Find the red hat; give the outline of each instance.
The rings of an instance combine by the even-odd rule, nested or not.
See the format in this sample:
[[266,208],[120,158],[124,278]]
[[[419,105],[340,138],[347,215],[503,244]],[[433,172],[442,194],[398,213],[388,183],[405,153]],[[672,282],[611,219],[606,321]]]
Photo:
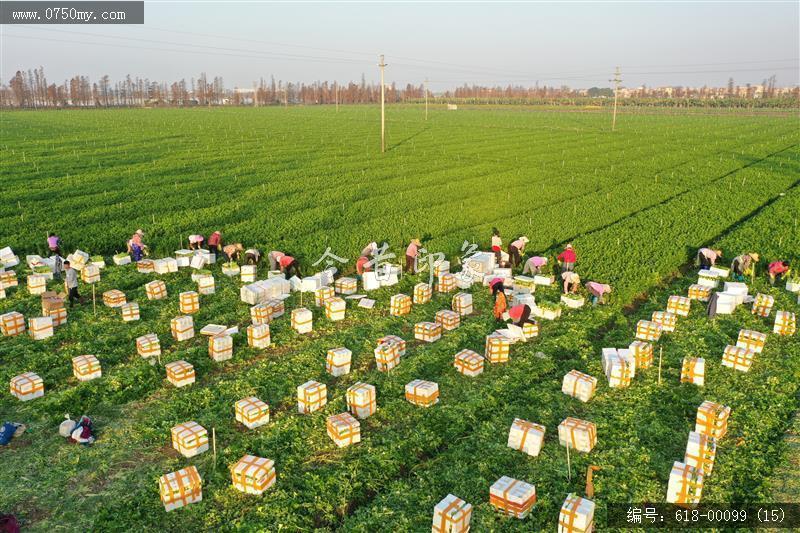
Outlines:
[[493,279],[489,282],[489,286],[490,288],[494,287],[497,283],[503,283],[503,279],[498,277]]

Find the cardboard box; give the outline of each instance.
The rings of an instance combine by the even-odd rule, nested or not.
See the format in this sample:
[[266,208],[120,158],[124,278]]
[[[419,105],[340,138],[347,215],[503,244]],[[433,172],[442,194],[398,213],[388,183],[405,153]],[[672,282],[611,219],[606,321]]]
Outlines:
[[466,258],[464,262],[465,268],[480,274],[485,274],[490,273],[496,268],[496,258],[494,253],[486,252],[478,252]]
[[438,277],[446,273],[450,273],[450,262],[446,260],[440,259],[435,261],[433,265],[434,271],[434,276]]
[[662,333],[662,329],[661,325],[654,322],[643,320],[638,320],[636,328],[636,338],[639,340],[657,342],[660,338]]
[[439,400],[439,391],[438,384],[434,382],[417,379],[410,382],[405,385],[405,397],[407,401],[418,406],[425,407],[429,407],[435,405]]
[[449,273],[443,273],[438,276],[437,280],[438,280],[436,288],[437,292],[442,293],[447,293],[453,291],[456,287],[456,283],[454,275]]
[[328,286],[325,286],[318,288],[314,291],[315,295],[315,305],[318,307],[322,307],[328,299],[333,298],[335,294],[333,288]]
[[184,341],[193,338],[195,334],[193,320],[191,316],[181,316],[171,319],[171,331],[173,338],[177,341]]
[[161,500],[167,512],[180,508],[192,503],[196,503],[202,501],[202,481],[195,466],[189,466],[189,467],[173,472],[167,474],[159,478],[159,489]]
[[223,263],[221,268],[223,275],[230,277],[238,276],[240,273],[240,268],[238,264],[233,262],[227,262]]
[[196,313],[199,311],[200,305],[199,294],[194,291],[180,292],[179,299],[179,306],[180,312],[187,315]]
[[159,356],[161,355],[160,343],[156,334],[147,334],[136,338],[136,345],[138,355],[144,358]]
[[779,335],[788,336],[794,335],[796,332],[796,317],[794,313],[782,310],[776,312],[775,322],[774,323],[773,332]]
[[334,286],[335,292],[339,294],[348,295],[355,294],[357,291],[357,280],[352,278],[343,277],[335,281]]
[[400,360],[399,345],[393,342],[378,343],[380,344],[374,349],[374,353],[377,369],[383,372],[388,372],[400,364]]
[[50,317],[52,320],[54,328],[66,324],[68,317],[66,308],[64,307],[62,302],[62,307],[58,308],[52,308],[43,312],[43,316]]
[[705,361],[703,358],[687,356],[683,358],[680,382],[683,383],[691,383],[695,385],[702,386],[704,385],[705,368]]
[[484,369],[484,359],[481,355],[471,350],[465,349],[460,351],[455,355],[454,366],[460,373],[466,376],[473,377],[482,373]]
[[535,457],[539,455],[542,447],[545,433],[545,426],[533,423],[519,418],[515,418],[510,429],[508,439],[507,446],[514,449]]
[[513,277],[513,290],[516,292],[527,293],[531,293],[535,292],[536,288],[535,278],[521,275]]
[[0,315],[0,330],[3,336],[14,336],[19,335],[25,332],[25,318],[21,313],[13,311]]
[[560,509],[558,527],[558,533],[591,533],[594,529],[594,519],[595,503],[591,500],[580,497],[573,493],[570,493],[565,500]]
[[312,380],[310,380],[305,383],[297,387],[298,408],[298,412],[302,414],[313,412],[323,408],[327,403],[327,389],[326,385]]
[[630,358],[626,357],[619,353],[622,350],[616,350],[612,353],[604,354],[604,367],[609,386],[612,388],[624,388],[629,386],[634,375],[635,369],[635,365]]
[[676,461],[673,465],[670,475],[668,483],[666,502],[678,505],[682,507],[692,507],[697,505],[701,499],[704,477],[701,471],[684,463]]
[[473,311],[473,301],[472,294],[462,292],[455,295],[452,300],[452,310],[462,316],[470,315]]
[[558,429],[559,443],[563,446],[587,453],[591,451],[596,444],[597,438],[596,427],[594,423],[572,417],[568,417],[559,424]]
[[494,332],[486,337],[485,346],[485,351],[484,355],[485,359],[494,364],[507,362],[509,359],[511,341],[506,337],[498,332]]
[[673,295],[669,297],[667,305],[667,312],[672,313],[673,315],[685,317],[689,315],[691,304],[691,300],[690,298],[678,295]]
[[716,313],[721,315],[724,314],[733,314],[735,311],[737,306],[741,303],[739,295],[731,293],[717,292],[718,298],[716,308]]
[[703,285],[698,284],[694,284],[689,287],[688,292],[688,296],[690,300],[708,301],[710,297],[711,292],[711,288]]
[[755,352],[745,348],[729,345],[725,347],[722,358],[722,365],[739,371],[748,372],[753,363]]
[[28,290],[31,295],[39,295],[45,292],[46,290],[47,277],[43,275],[37,274],[32,274],[27,277],[27,286]]
[[121,253],[113,256],[113,261],[115,265],[120,266],[126,265],[131,263],[131,258],[129,254],[125,253]]
[[703,434],[718,440],[723,438],[726,434],[728,421],[731,412],[731,408],[711,401],[705,401],[698,407],[696,419],[695,432]]
[[135,302],[124,303],[120,308],[123,321],[127,322],[134,321],[138,321],[140,318],[140,313],[139,304]]
[[10,381],[10,393],[21,401],[27,401],[44,396],[44,389],[43,380],[36,374],[32,372],[27,372],[13,377]]
[[677,316],[673,313],[662,311],[654,311],[652,315],[651,321],[661,326],[662,333],[667,333],[674,332],[677,324]]
[[460,324],[460,316],[457,312],[448,310],[441,310],[436,313],[435,318],[435,322],[441,325],[443,330],[451,331],[458,328]]
[[574,370],[572,370],[564,376],[562,383],[562,393],[578,399],[583,402],[587,402],[592,398],[597,386],[597,379],[587,374]]
[[243,265],[240,269],[240,278],[243,283],[251,283],[256,281],[257,277],[257,265]]
[[264,303],[271,308],[271,318],[274,319],[281,317],[285,314],[285,305],[282,299],[269,299]]
[[215,278],[211,275],[201,275],[203,276],[198,276],[196,282],[198,287],[197,292],[204,295],[215,294]]
[[361,441],[360,426],[360,422],[348,412],[338,414],[329,416],[326,421],[326,427],[328,436],[333,440],[337,447],[345,447],[357,443]]
[[245,455],[230,467],[232,482],[233,486],[238,490],[247,494],[260,495],[273,486],[276,480],[276,472],[274,466],[274,461],[269,459],[250,455]]
[[313,316],[311,311],[305,308],[298,308],[291,311],[291,326],[297,333],[304,334],[309,333],[313,331]]
[[442,328],[441,324],[430,322],[421,322],[414,325],[415,339],[427,342],[435,342],[441,338]]
[[225,361],[231,359],[233,354],[233,338],[229,335],[220,334],[215,336],[209,337],[208,351],[209,355],[214,361],[219,362]]
[[271,341],[270,326],[267,324],[251,324],[246,328],[248,345],[253,348],[260,349],[264,349],[270,347]]
[[270,418],[269,405],[258,398],[253,396],[238,400],[235,404],[235,419],[244,425],[249,429],[254,429],[268,423]]
[[472,510],[472,506],[452,494],[448,494],[445,498],[440,501],[434,508],[433,516],[432,533],[468,533],[470,529],[470,522]]
[[165,364],[166,376],[169,382],[178,387],[182,387],[195,383],[195,374],[194,367],[189,363],[183,360],[179,360]]
[[710,475],[713,469],[716,451],[716,439],[696,432],[690,432],[688,438],[684,461],[685,464],[698,470],[705,476]]
[[760,293],[756,295],[756,296],[752,306],[752,314],[763,317],[766,317],[770,315],[774,304],[774,298],[773,296]]
[[501,476],[490,488],[490,504],[502,513],[515,518],[522,519],[526,517],[536,502],[536,490],[534,485],[506,476]]
[[402,294],[396,294],[390,297],[390,315],[395,316],[402,316],[410,313],[411,309],[412,299],[408,295]]
[[381,338],[377,340],[377,346],[386,343],[393,343],[397,345],[397,350],[398,354],[402,357],[406,352],[406,342],[401,338],[393,335],[389,335]]
[[334,297],[326,300],[325,305],[325,313],[328,320],[335,321],[340,321],[345,319],[346,313],[346,304],[345,300],[339,297]]
[[100,281],[100,268],[94,264],[90,264],[81,269],[81,278],[84,283],[92,284]]
[[736,346],[751,350],[757,353],[761,353],[764,349],[767,338],[766,334],[751,330],[742,329],[739,332]]
[[654,357],[654,352],[653,345],[644,341],[633,341],[628,347],[629,353],[634,357],[635,368],[640,369],[644,369],[648,368],[652,365]]
[[112,308],[118,308],[126,303],[126,298],[125,294],[121,291],[114,289],[103,293],[103,301],[106,306]]
[[532,322],[528,322],[524,323],[522,328],[523,330],[523,334],[527,340],[538,336],[540,332],[539,324],[534,321]]
[[709,270],[703,270],[698,271],[698,282],[697,284],[705,287],[709,289],[716,289],[719,283],[719,276],[715,273]]
[[571,294],[562,294],[560,298],[560,302],[569,308],[575,309],[583,307],[585,303],[585,299],[579,296]]
[[15,271],[4,271],[0,273],[0,289],[6,289],[18,286],[18,282]]
[[377,408],[376,399],[376,390],[373,385],[361,382],[357,382],[347,389],[346,398],[348,409],[353,415],[361,419],[367,418],[376,412]]
[[185,423],[177,425],[171,428],[171,433],[172,447],[188,459],[209,450],[209,440],[207,430],[192,420]]
[[550,305],[545,306],[541,306],[534,305],[532,308],[532,314],[537,317],[548,320],[555,320],[561,316],[561,307],[558,305],[554,306]]
[[49,317],[40,317],[30,318],[28,326],[30,335],[34,340],[43,340],[52,337],[54,333],[53,322],[52,318],[48,316]]
[[428,303],[432,297],[432,289],[430,285],[425,283],[419,283],[414,286],[414,290],[413,303],[417,305]]
[[272,306],[265,304],[256,304],[250,308],[251,321],[253,325],[266,325],[271,323],[272,319]]
[[145,289],[148,300],[159,300],[163,299],[167,297],[167,288],[165,282],[161,280],[155,280],[145,284]]
[[142,259],[136,263],[137,271],[140,273],[154,273],[155,269],[154,265],[154,261],[147,259]]
[[334,377],[338,377],[344,375],[349,374],[351,366],[352,353],[349,349],[342,347],[329,349],[327,352],[326,361],[326,371]]
[[364,291],[371,291],[379,289],[382,286],[375,272],[369,271],[371,272],[364,272],[362,276],[362,286]]

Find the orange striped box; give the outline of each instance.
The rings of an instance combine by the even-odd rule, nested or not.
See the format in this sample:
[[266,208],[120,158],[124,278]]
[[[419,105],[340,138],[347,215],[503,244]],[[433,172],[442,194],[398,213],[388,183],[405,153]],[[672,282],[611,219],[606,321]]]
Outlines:
[[186,468],[173,472],[167,474],[159,478],[159,489],[161,500],[167,512],[180,508],[192,503],[196,503],[202,501],[202,481],[195,466],[191,466]]
[[654,356],[653,351],[653,345],[644,341],[634,341],[629,346],[629,353],[633,356],[635,363],[635,367],[638,369],[643,369],[648,368],[652,365]]
[[536,502],[537,498],[535,486],[531,484],[507,476],[503,476],[490,487],[490,504],[504,514],[515,518],[522,519],[526,517]]
[[748,349],[730,345],[725,347],[722,358],[722,365],[739,371],[748,372],[752,365],[755,356],[755,352]]
[[688,438],[684,461],[686,465],[696,468],[706,476],[710,475],[713,469],[716,452],[716,439],[696,432],[690,432]]
[[207,430],[192,420],[185,423],[177,425],[171,428],[171,433],[172,447],[188,459],[208,450],[209,446],[209,440]]
[[460,324],[460,316],[457,312],[449,310],[441,310],[436,313],[435,318],[435,322],[441,325],[444,330],[450,331],[458,328]]
[[758,293],[756,296],[752,306],[752,314],[763,317],[769,316],[774,305],[774,296]]
[[356,294],[357,290],[357,280],[352,278],[343,277],[335,281],[334,285],[334,289],[336,293],[346,295]]
[[329,349],[327,352],[326,359],[326,371],[333,376],[338,377],[350,373],[352,353],[351,350],[343,347]]
[[326,317],[328,320],[335,321],[345,320],[346,304],[345,300],[339,297],[331,297],[326,300],[324,304]]
[[419,283],[414,286],[413,304],[418,305],[427,303],[431,300],[432,296],[432,289],[430,285],[425,283]]
[[662,333],[662,329],[661,325],[651,321],[641,320],[637,322],[636,331],[636,339],[644,341],[651,341],[655,342],[659,340]]
[[677,324],[677,316],[673,313],[662,311],[655,311],[652,315],[652,322],[660,325],[663,332],[669,333],[670,332],[674,332]]
[[336,415],[332,415],[327,418],[326,423],[327,434],[334,442],[339,447],[344,447],[361,441],[360,426],[360,422],[348,412],[344,412]]
[[189,340],[195,336],[193,318],[190,316],[180,316],[172,319],[171,322],[171,331],[173,338],[177,341],[182,341]]
[[677,295],[673,295],[669,297],[667,305],[667,311],[675,315],[685,317],[689,315],[691,304],[691,299],[687,297]]
[[179,360],[165,364],[166,375],[169,382],[178,387],[182,387],[195,383],[195,374],[194,367],[189,363],[183,360]]
[[741,329],[738,335],[737,342],[737,346],[751,350],[757,353],[761,353],[764,349],[767,338],[767,335],[763,333],[751,330]]
[[165,282],[161,280],[155,280],[145,284],[145,289],[148,300],[159,300],[163,299],[167,297],[167,288]]
[[452,310],[461,316],[470,315],[473,311],[473,299],[471,294],[462,292],[455,295],[454,296],[451,303]]
[[311,413],[323,408],[327,403],[327,389],[326,385],[312,380],[309,381],[297,387],[298,411],[300,414]]
[[267,324],[260,324],[256,325],[252,324],[246,327],[248,344],[251,347],[258,349],[264,349],[270,346],[271,342],[270,326]]
[[126,297],[124,293],[116,289],[112,289],[103,293],[103,301],[106,306],[112,308],[118,308],[126,303]]
[[432,322],[421,322],[414,325],[415,339],[427,342],[435,342],[441,338],[442,328],[441,324]]
[[515,418],[510,429],[508,439],[507,446],[512,449],[521,451],[531,456],[538,456],[542,447],[546,428],[542,425],[533,423],[523,419]]
[[21,401],[27,401],[44,396],[44,387],[43,380],[36,374],[32,372],[27,372],[13,377],[10,381],[10,393]]
[[274,461],[269,459],[250,455],[245,455],[230,467],[232,482],[233,486],[238,490],[247,494],[260,495],[273,486],[276,480],[276,472],[274,466]]
[[392,342],[386,342],[378,345],[374,350],[374,355],[378,371],[388,372],[400,364],[399,344]]
[[686,356],[683,360],[680,381],[683,383],[689,383],[700,386],[704,386],[705,366],[705,362],[703,358]]
[[94,355],[83,355],[72,358],[73,375],[80,381],[89,381],[101,377],[102,373],[100,362]]
[[235,402],[235,419],[250,429],[254,429],[268,423],[270,418],[270,413],[268,404],[255,397],[248,397]]
[[685,507],[694,507],[700,502],[704,481],[704,477],[701,470],[677,461],[673,464],[668,483],[666,502]]
[[208,352],[209,355],[214,361],[219,362],[225,361],[231,359],[233,355],[233,338],[229,335],[217,335],[209,337]]
[[587,453],[591,451],[596,444],[597,438],[596,427],[594,423],[572,417],[568,417],[559,424],[558,429],[559,443],[563,446],[571,448],[581,452]]
[[574,370],[572,370],[564,376],[562,383],[562,393],[580,400],[583,402],[587,402],[592,398],[597,386],[597,379],[587,374]]
[[510,339],[497,332],[494,332],[486,337],[485,348],[485,359],[494,364],[507,362],[509,360],[510,348],[511,343]]
[[140,318],[140,311],[139,304],[135,302],[128,302],[120,307],[123,321],[127,322],[134,321],[138,321]]
[[728,420],[731,413],[731,408],[711,401],[705,401],[698,407],[696,419],[695,432],[703,434],[718,440],[724,437],[727,431]]
[[377,344],[379,345],[385,343],[393,343],[397,345],[397,351],[399,356],[404,356],[406,352],[406,342],[402,338],[393,335],[389,335],[378,339]]
[[432,533],[468,533],[470,529],[470,524],[472,509],[472,505],[449,493],[445,498],[440,501],[434,508],[433,516]]
[[449,273],[443,273],[438,275],[436,288],[437,292],[442,293],[447,293],[455,290],[456,286],[456,280],[454,275]]
[[348,409],[353,415],[361,419],[367,418],[375,413],[377,409],[376,398],[376,390],[373,385],[361,382],[357,382],[349,387],[346,392],[346,398]]
[[402,316],[411,313],[412,298],[407,295],[403,294],[395,294],[390,299],[390,315],[395,316]]
[[416,379],[405,385],[405,398],[411,403],[423,407],[429,407],[439,402],[439,391],[438,384],[430,381]]
[[570,493],[563,503],[559,514],[558,533],[591,533],[594,529],[594,517],[595,503],[591,500],[579,497],[573,493]]
[[30,318],[28,326],[30,336],[35,340],[43,340],[52,337],[54,333],[53,322],[52,318],[48,316],[49,317],[40,317]]
[[794,335],[796,332],[796,319],[795,314],[788,311],[777,311],[774,324],[773,332],[779,335],[788,336]]
[[145,358],[153,357],[161,355],[160,343],[156,334],[146,334],[148,335],[141,336],[136,339],[137,354]]
[[455,368],[462,374],[466,376],[473,377],[482,373],[484,369],[484,359],[481,355],[471,350],[465,349],[460,351],[455,355],[454,364]]
[[179,299],[179,308],[181,313],[186,314],[193,314],[198,312],[200,307],[199,294],[194,291],[180,292]]
[[309,333],[313,331],[313,316],[311,311],[305,308],[298,308],[291,311],[291,326],[297,333],[304,334]]

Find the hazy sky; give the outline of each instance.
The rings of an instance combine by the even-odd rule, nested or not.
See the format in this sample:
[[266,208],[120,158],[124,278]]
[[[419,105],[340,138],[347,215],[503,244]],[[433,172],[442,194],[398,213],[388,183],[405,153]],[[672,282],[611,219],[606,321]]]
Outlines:
[[428,76],[433,91],[466,83],[497,84],[567,84],[573,87],[608,86],[615,64],[622,68],[623,85],[725,85],[730,76],[739,84],[756,83],[775,73],[779,86],[799,84],[800,2],[529,3],[306,3],[145,1],[145,24],[136,26],[0,26],[0,75],[6,84],[16,70],[44,66],[49,81],[60,81],[75,74],[88,74],[93,80],[106,73],[114,80],[130,75],[166,81],[195,77],[201,72],[224,77],[226,87],[249,86],[260,76],[295,81],[336,80],[378,80],[377,55],[386,53],[386,82],[420,83]]

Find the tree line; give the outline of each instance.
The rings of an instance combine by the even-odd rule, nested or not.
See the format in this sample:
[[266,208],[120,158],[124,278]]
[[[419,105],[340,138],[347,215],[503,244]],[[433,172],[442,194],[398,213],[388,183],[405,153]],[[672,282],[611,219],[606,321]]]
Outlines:
[[[65,108],[244,105],[251,106],[270,105],[363,104],[380,102],[380,85],[366,82],[363,73],[359,83],[351,81],[346,83],[323,81],[308,83],[261,78],[250,87],[227,89],[221,76],[211,78],[204,73],[188,81],[183,79],[171,83],[126,75],[125,79],[112,81],[107,74],[94,81],[83,75],[77,75],[60,83],[49,82],[42,67],[30,70],[16,72],[9,82],[0,84],[0,108]],[[736,86],[731,78],[726,87],[672,87],[621,89],[620,96],[627,105],[710,105],[724,107],[796,107],[800,98],[800,88],[776,88],[774,75],[760,85]],[[552,104],[556,105],[583,104],[606,105],[608,100],[613,98],[613,90],[609,88],[574,89],[567,86],[486,86],[465,84],[454,89],[427,96],[432,103]],[[425,98],[425,86],[409,84],[402,88],[393,83],[386,87],[385,95],[387,103],[419,103]]]

